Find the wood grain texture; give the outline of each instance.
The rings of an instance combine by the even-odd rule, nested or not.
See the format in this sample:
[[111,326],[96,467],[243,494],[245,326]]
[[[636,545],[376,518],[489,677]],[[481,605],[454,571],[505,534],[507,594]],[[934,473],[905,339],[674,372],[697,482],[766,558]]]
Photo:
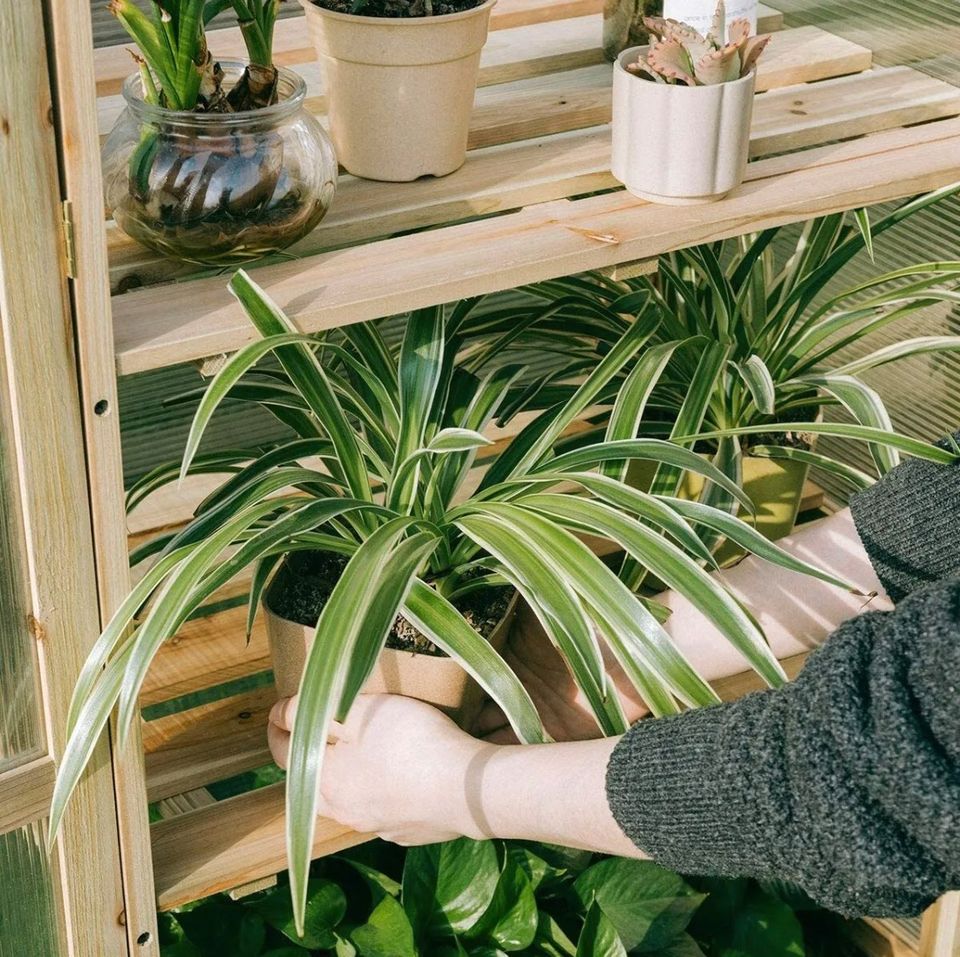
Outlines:
[[55,773],[54,763],[50,755],[44,755],[12,769],[4,771],[0,776],[0,835],[24,826],[46,816],[52,796]]
[[[278,784],[233,798],[152,825],[155,879],[159,909],[165,910],[211,894],[241,886],[278,872],[286,867],[284,828],[284,785]],[[369,839],[369,835],[359,835],[332,821],[319,819],[313,849],[313,857],[333,853]]]
[[[58,0],[50,9],[51,48],[56,70],[57,113],[64,197],[70,204],[75,260],[71,288],[80,409],[83,426],[100,625],[104,627],[130,588],[124,518],[123,470],[119,424],[105,227],[102,220],[103,200],[100,176],[91,174],[98,169],[99,157],[90,17],[87,0]],[[151,853],[141,744],[135,730],[124,753],[113,753],[114,790],[116,795],[124,898],[124,925],[129,951],[143,956],[160,955],[150,860]]]
[[[51,64],[42,3],[0,4],[0,181],[3,191],[0,214],[0,415],[9,478],[20,501],[20,514],[29,576],[28,613],[32,615],[42,677],[44,723],[51,756],[56,762],[64,749],[67,705],[75,679],[99,630],[99,623],[83,436],[60,220],[60,175],[50,78]],[[105,740],[94,750],[90,767],[69,805],[54,853],[55,894],[74,953],[118,957],[127,953],[127,939],[119,920],[123,907],[115,798],[109,748]]]
[[[621,192],[579,200],[546,203],[495,218],[432,230],[313,257],[308,263],[296,262],[263,267],[254,276],[305,331],[317,331],[463,297],[511,288],[529,282],[627,261],[650,259],[671,250],[843,210],[904,197],[949,184],[957,178],[956,158],[960,149],[960,121],[946,120],[914,129],[898,130],[751,163],[746,183],[726,199],[708,206],[679,208],[650,205]],[[113,299],[118,370],[125,374],[234,350],[253,339],[254,333],[220,277],[129,293]]]
[[960,957],[960,890],[944,895],[923,917],[918,957]]
[[[555,200],[617,185],[609,172],[609,131],[604,127],[475,150],[466,166],[449,177],[407,184],[383,184],[342,175],[334,208],[313,232],[291,248],[290,253],[300,257],[405,231]],[[960,90],[907,68],[891,68],[820,83],[786,87],[757,98],[750,153],[755,158],[902,126],[960,114]],[[527,108],[512,113],[480,105],[473,119],[488,115],[492,129],[505,131],[526,123],[531,130],[552,117],[554,133],[610,121],[609,76],[604,73],[599,87],[595,68],[564,75],[565,89],[519,94]],[[128,238],[111,223],[109,227],[112,289],[116,292],[189,276],[199,269],[161,257]]]

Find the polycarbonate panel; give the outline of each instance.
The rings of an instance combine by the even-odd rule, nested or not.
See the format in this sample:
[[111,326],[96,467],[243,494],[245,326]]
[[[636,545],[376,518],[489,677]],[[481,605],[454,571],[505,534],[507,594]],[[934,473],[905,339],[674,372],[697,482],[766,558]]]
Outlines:
[[49,864],[44,847],[44,822],[38,822],[20,830],[12,831],[0,836],[0,957],[59,957],[63,952],[58,939],[59,920]]
[[42,742],[37,703],[37,685],[31,636],[27,624],[23,551],[23,532],[18,500],[14,490],[16,472],[9,443],[8,417],[0,407],[0,772],[39,750]]

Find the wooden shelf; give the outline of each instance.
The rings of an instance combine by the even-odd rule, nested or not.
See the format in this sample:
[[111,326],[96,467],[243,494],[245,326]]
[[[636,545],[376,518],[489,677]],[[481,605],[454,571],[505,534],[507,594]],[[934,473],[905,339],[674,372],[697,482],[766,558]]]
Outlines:
[[[596,0],[554,4],[539,0],[502,0],[495,9],[495,29],[485,50],[466,165],[452,176],[406,184],[375,183],[344,175],[332,211],[316,230],[291,250],[296,259],[256,266],[256,277],[308,332],[588,269],[647,259],[676,248],[861,205],[899,198],[948,184],[958,176],[960,90],[907,68],[873,69],[870,50],[810,26],[777,32],[761,68],[752,147],[754,157],[745,186],[720,203],[685,209],[648,205],[619,190],[605,195],[585,195],[618,187],[609,172],[610,67],[599,58],[600,17]],[[109,239],[117,368],[128,374],[233,351],[252,338],[252,331],[227,291],[225,277],[168,262],[133,243],[110,224]],[[297,20],[282,21],[281,56],[309,80],[310,106],[322,116],[324,102],[320,77]],[[107,130],[120,105],[114,91],[120,71],[128,68],[115,47],[99,53],[100,127]],[[213,37],[213,50],[228,53],[238,39],[231,30]],[[780,16],[766,10],[764,28],[777,29]]]

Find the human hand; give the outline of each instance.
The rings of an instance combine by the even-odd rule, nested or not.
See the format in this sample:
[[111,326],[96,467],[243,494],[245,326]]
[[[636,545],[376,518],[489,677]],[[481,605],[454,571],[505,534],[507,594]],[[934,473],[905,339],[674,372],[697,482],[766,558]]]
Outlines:
[[[504,659],[526,688],[542,719],[546,731],[556,742],[600,738],[602,734],[586,698],[574,681],[567,666],[528,606],[522,603],[503,655]],[[627,719],[632,723],[647,715],[648,710],[605,644],[601,642],[605,666],[621,699]],[[476,731],[490,742],[500,744],[519,743],[501,709],[492,701],[488,701],[478,719]]]
[[[401,845],[429,844],[464,836],[481,837],[468,809],[466,782],[470,762],[488,746],[464,733],[442,712],[420,701],[396,695],[359,695],[345,723],[333,723],[320,781],[320,813],[362,833],[371,833]],[[276,763],[285,768],[297,701],[296,697],[279,700],[269,715],[268,742]]]

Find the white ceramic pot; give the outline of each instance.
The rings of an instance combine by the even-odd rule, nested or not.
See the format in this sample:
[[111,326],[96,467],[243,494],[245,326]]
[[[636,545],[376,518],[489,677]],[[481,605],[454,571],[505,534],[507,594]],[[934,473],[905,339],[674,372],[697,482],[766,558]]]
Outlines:
[[341,164],[354,175],[383,181],[410,181],[426,175],[441,176],[457,170],[465,161],[469,121],[474,101],[481,49],[486,41],[490,12],[496,0],[489,0],[474,8],[456,14],[410,18],[384,18],[345,14],[324,9],[307,0],[301,0],[325,79],[331,135]]
[[652,202],[676,205],[691,205],[717,201],[743,182],[748,160],[756,72],[730,83],[695,87],[659,83],[630,74],[624,68],[648,48],[638,46],[624,51],[614,63],[611,173],[633,194]]

